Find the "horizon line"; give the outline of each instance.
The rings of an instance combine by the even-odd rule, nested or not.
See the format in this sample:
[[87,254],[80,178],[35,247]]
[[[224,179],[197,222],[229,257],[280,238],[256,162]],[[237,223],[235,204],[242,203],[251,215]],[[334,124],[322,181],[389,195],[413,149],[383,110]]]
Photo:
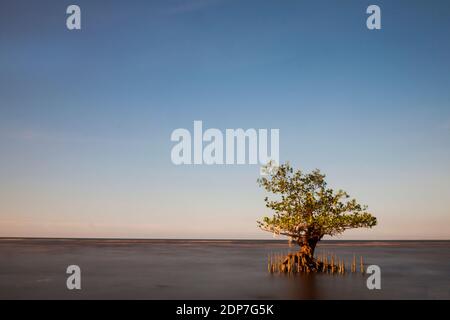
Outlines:
[[[152,240],[167,241],[171,240],[184,241],[182,240],[189,241],[274,241],[281,242],[288,241],[288,239],[260,239],[238,238],[125,238],[103,237],[0,237],[0,240],[17,240],[21,239],[28,240]],[[383,241],[450,241],[450,239],[326,239],[321,241]]]

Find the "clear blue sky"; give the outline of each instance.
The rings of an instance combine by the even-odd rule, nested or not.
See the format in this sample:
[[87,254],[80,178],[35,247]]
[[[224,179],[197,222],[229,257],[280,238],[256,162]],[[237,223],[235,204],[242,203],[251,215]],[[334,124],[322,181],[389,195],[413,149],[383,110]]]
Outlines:
[[[269,212],[264,207],[264,193],[257,186],[259,166],[174,166],[170,159],[170,134],[176,127],[192,130],[193,120],[202,120],[205,128],[280,128],[280,158],[306,170],[320,168],[327,176],[331,186],[344,189],[367,205],[380,221],[375,229],[350,231],[342,239],[377,239],[450,238],[450,3],[446,1],[258,1],[244,0],[94,1],[23,1],[4,0],[0,5],[0,236],[239,238],[262,238],[271,236],[257,229],[255,221]],[[82,31],[68,31],[65,26],[66,7],[75,2],[82,9]],[[382,12],[382,30],[370,31],[366,28],[366,7],[371,4],[380,5]]]

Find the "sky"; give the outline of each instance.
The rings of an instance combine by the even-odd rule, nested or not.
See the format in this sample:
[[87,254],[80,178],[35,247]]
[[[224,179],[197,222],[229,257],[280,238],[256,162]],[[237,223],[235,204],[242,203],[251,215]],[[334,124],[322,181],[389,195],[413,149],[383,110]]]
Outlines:
[[[280,159],[306,171],[318,168],[325,173],[330,187],[343,189],[369,207],[378,220],[376,228],[349,230],[336,239],[450,239],[450,3],[446,1],[362,1],[189,0],[141,1],[45,1],[1,0],[0,5],[0,237],[219,238],[268,239],[273,235],[257,229],[256,220],[271,213],[264,205],[265,192],[255,183],[259,173],[259,165],[173,165],[170,155],[175,143],[169,139],[174,129],[185,128],[192,132],[194,120],[201,120],[205,129],[263,128],[280,130]],[[66,27],[66,9],[72,3],[81,7],[82,30],[69,31]],[[382,30],[368,30],[366,8],[372,4],[380,5]]]

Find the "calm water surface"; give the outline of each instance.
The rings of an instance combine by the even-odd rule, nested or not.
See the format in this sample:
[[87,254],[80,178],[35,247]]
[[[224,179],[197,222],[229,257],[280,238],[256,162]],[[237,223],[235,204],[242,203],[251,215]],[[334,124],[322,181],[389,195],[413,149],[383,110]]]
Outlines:
[[[338,275],[318,274],[289,276],[283,275],[272,275],[267,272],[267,254],[291,250],[285,241],[253,241],[237,240],[233,241],[177,240],[110,240],[0,239],[0,299],[450,299],[450,241],[322,241],[316,251],[333,253],[346,260],[347,267],[354,254],[363,256],[365,263],[379,265],[382,272],[382,290],[368,290],[366,286],[367,275],[355,274]],[[66,287],[66,267],[73,264],[79,265],[82,271],[82,290],[69,292]]]

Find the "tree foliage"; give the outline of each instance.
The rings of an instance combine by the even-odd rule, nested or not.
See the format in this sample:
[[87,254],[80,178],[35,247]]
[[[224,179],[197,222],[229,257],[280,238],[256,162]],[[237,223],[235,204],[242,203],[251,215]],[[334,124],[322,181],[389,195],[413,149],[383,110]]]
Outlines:
[[[375,217],[367,211],[367,206],[363,206],[353,199],[343,190],[335,191],[327,186],[324,175],[319,170],[315,170],[310,173],[304,173],[299,170],[295,171],[287,162],[275,169],[265,170],[270,174],[257,180],[266,191],[276,196],[272,199],[265,198],[266,206],[275,212],[272,217],[264,217],[262,221],[258,221],[258,225],[262,229],[273,233],[287,236],[301,244],[313,239],[317,242],[325,235],[333,236],[341,233],[348,229],[366,227],[370,228],[376,225],[377,221]],[[273,165],[269,163],[269,167]]]

